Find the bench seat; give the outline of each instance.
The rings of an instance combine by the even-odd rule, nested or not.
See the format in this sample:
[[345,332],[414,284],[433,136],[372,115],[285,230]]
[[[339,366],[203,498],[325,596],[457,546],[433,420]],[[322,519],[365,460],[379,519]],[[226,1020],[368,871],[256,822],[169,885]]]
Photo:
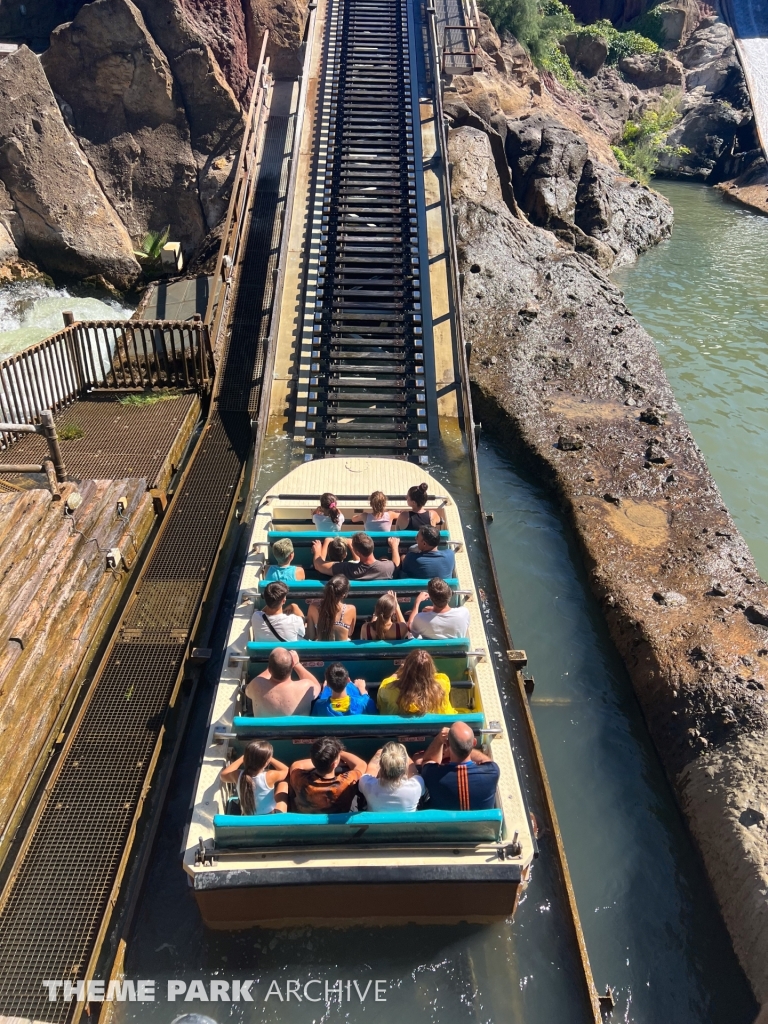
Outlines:
[[495,808],[482,811],[453,811],[427,810],[410,813],[398,812],[362,812],[346,814],[300,814],[292,813],[246,816],[219,814],[214,817],[215,848],[222,849],[337,844],[343,843],[370,844],[443,843],[459,844],[493,842],[500,841],[502,830],[502,812]]
[[348,656],[355,651],[362,658],[369,657],[387,656],[417,649],[424,649],[435,655],[461,652],[465,654],[470,650],[470,638],[432,639],[413,639],[369,641],[359,639],[348,641],[316,641],[306,640],[284,641],[249,641],[246,646],[249,656],[254,660],[265,661],[274,647],[287,647],[300,653],[305,653],[320,656],[342,654]]
[[[238,740],[290,738],[314,739],[325,735],[348,736],[396,737],[414,733],[425,734],[429,739],[445,726],[449,727],[457,721],[457,715],[428,714],[420,716],[408,717],[393,715],[358,715],[323,717],[307,716],[256,717],[236,716],[232,724]],[[483,714],[478,712],[461,714],[461,721],[466,722],[477,733],[482,729],[485,719]]]

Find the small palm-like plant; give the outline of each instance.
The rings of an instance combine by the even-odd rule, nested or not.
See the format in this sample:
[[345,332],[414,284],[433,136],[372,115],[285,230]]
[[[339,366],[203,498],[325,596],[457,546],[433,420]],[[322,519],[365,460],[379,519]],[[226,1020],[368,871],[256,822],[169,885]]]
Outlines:
[[141,242],[141,248],[138,250],[134,250],[134,255],[146,265],[151,267],[159,262],[162,250],[165,245],[168,241],[170,234],[170,225],[167,225],[163,231],[148,231]]

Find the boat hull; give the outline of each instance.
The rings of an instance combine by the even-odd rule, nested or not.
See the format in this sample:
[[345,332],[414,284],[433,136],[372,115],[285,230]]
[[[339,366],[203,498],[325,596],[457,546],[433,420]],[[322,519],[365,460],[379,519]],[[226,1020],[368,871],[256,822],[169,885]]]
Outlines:
[[195,889],[196,901],[206,927],[217,930],[233,930],[253,927],[280,928],[302,925],[318,927],[343,927],[366,924],[384,925],[425,924],[488,923],[509,918],[514,914],[524,884],[517,880],[500,878],[487,881],[465,881],[450,879],[442,881],[404,882],[342,881],[268,885],[238,885],[234,888]]

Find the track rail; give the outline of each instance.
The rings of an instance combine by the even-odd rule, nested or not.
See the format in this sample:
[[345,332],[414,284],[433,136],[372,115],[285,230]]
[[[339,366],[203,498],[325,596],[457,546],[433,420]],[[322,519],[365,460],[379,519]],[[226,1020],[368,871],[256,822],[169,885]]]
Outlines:
[[165,723],[179,693],[187,658],[253,446],[252,418],[260,406],[280,234],[280,204],[284,202],[292,119],[279,116],[268,122],[228,338],[222,357],[208,420],[194,455],[181,480],[119,624],[43,792],[0,900],[0,1016],[63,1024],[80,1018],[83,1001],[49,1001],[43,979],[63,979],[75,984],[93,975],[164,738]]
[[309,457],[342,454],[371,454],[417,459],[427,455],[428,425],[421,303],[421,276],[407,0],[341,0],[330,7],[316,155],[311,254],[307,285],[295,427],[297,439],[303,439]]

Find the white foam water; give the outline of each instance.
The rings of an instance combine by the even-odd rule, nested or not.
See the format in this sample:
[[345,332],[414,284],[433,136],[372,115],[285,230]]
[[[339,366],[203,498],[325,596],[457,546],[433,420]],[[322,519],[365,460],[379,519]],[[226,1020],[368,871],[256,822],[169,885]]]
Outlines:
[[51,287],[41,282],[16,282],[0,287],[0,357],[10,355],[38,342],[55,333],[63,326],[62,312],[70,309],[78,320],[93,319],[105,320],[128,319],[133,309],[113,299],[87,296],[73,296],[67,289]]

